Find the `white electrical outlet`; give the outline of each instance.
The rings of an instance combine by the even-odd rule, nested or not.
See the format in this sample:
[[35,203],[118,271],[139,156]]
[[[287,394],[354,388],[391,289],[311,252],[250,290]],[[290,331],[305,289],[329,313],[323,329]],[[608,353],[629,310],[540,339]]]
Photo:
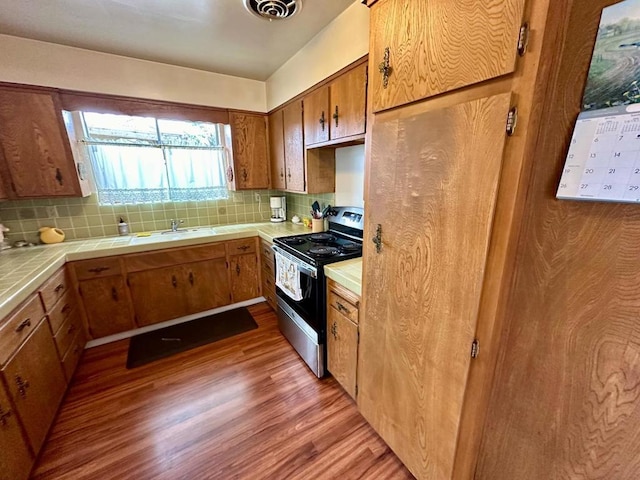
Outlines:
[[255,191],[254,198],[256,202],[260,202],[261,198],[260,199],[260,195],[257,191],[256,193]]

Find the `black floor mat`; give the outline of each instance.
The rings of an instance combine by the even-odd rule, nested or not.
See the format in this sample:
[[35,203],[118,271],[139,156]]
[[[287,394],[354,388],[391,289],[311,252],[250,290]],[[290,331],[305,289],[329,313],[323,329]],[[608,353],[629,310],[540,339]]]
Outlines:
[[259,327],[245,307],[205,317],[132,337],[130,341],[126,367],[129,369],[137,367],[165,357],[239,334]]

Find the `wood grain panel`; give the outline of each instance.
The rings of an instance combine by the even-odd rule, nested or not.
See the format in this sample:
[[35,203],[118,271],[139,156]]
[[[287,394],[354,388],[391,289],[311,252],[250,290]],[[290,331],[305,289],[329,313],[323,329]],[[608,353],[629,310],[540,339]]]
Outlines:
[[135,328],[133,309],[124,277],[120,276],[113,276],[89,280],[79,281],[79,291],[81,295],[89,330],[89,335],[94,339],[126,331]]
[[[305,96],[303,101],[304,107],[303,123],[304,125],[304,139],[305,145],[311,145],[329,140],[329,123],[331,119],[329,110],[329,86],[324,86]],[[324,119],[324,123],[321,123],[320,119]]]
[[[371,7],[371,39],[370,60],[372,76],[369,80],[372,93],[371,98],[375,112],[473,84],[513,72],[515,66],[517,42],[522,19],[524,0],[381,0]],[[390,50],[391,72],[387,89],[383,87],[382,75],[377,71],[387,46]]]
[[265,304],[249,307],[260,328],[246,333],[173,356],[134,370],[125,369],[128,341],[122,341],[87,350],[68,393],[48,442],[34,470],[33,480],[68,479],[134,478],[141,480],[205,479],[210,478],[246,480],[265,479],[316,479],[407,480],[413,478],[355,409],[355,405],[332,378],[317,380],[278,331],[276,315]]
[[[510,106],[510,94],[501,94],[419,114],[417,106],[407,117],[400,112],[386,120],[376,119],[373,128],[367,203],[378,207],[366,210],[365,239],[374,238],[377,224],[382,226],[382,249],[378,254],[372,242],[365,242],[364,251],[363,317],[360,321],[361,337],[358,371],[358,404],[362,413],[418,478],[451,478],[470,359],[470,349],[474,336],[505,140],[504,121]],[[396,199],[391,204],[378,200],[390,197]]]
[[0,365],[4,364],[30,334],[44,317],[45,313],[38,295],[34,294],[22,303],[19,307],[0,323]]
[[328,306],[332,307],[355,323],[358,324],[358,308],[357,303],[352,303],[347,299],[342,296],[335,291],[335,287],[329,287],[328,297],[327,302],[328,302]]
[[62,360],[77,334],[82,328],[82,320],[80,316],[79,309],[75,309],[71,314],[64,324],[63,324],[54,337],[59,357]]
[[124,257],[124,265],[127,272],[136,272],[154,268],[167,267],[204,260],[223,258],[226,256],[226,249],[224,241],[219,243],[207,244],[202,246],[167,249],[137,254],[128,255]]
[[66,353],[62,360],[62,366],[68,383],[70,383],[77,366],[83,354],[84,348],[86,344],[86,337],[83,331],[78,331]]
[[187,314],[189,310],[187,297],[187,293],[190,287],[188,279],[182,266],[173,266],[136,272],[128,274],[127,281],[129,288],[136,319],[136,324],[140,327],[178,318]]
[[74,262],[71,264],[75,271],[76,276],[78,280],[83,280],[107,276],[118,275],[122,273],[121,266],[121,256],[114,256],[108,257],[78,261]]
[[71,282],[65,267],[63,267],[50,277],[39,290],[39,293],[46,311],[50,311],[58,301],[71,287]]
[[22,432],[22,429],[15,410],[10,402],[8,394],[4,386],[0,383],[0,421],[0,480],[27,480],[34,461]]
[[228,255],[234,255],[252,253],[256,252],[258,247],[258,237],[252,237],[248,238],[240,239],[226,242],[227,249]]
[[[34,331],[2,370],[3,379],[8,387],[13,403],[17,409],[22,423],[33,451],[38,453],[52,422],[66,389],[66,381],[56,351],[55,345],[46,321],[41,321]],[[20,388],[21,383],[24,387]]]
[[358,356],[358,326],[347,317],[340,313],[330,305],[327,309],[327,367],[329,371],[350,396],[356,400],[356,376]]
[[307,159],[306,166],[306,188],[308,194],[319,193],[331,193],[335,192],[335,175],[336,171],[335,156],[335,148],[327,149],[315,148],[306,150]]
[[567,479],[636,479],[640,463],[637,453],[640,448],[640,342],[638,334],[637,313],[640,303],[637,243],[640,239],[640,219],[637,208],[629,205],[559,201],[554,198],[577,114],[581,105],[583,85],[585,81],[602,8],[615,2],[598,0],[590,3],[570,1],[552,3],[551,16],[564,26],[549,43],[547,52],[552,70],[549,99],[544,103],[541,122],[545,127],[538,138],[519,244],[513,288],[505,314],[510,321],[504,333],[501,353],[476,476],[480,479]]
[[[368,66],[366,63],[346,73],[333,82],[330,86],[330,112],[332,116],[330,126],[330,138],[333,140],[365,133],[367,70]],[[336,111],[338,112],[338,119],[332,118]]]
[[61,112],[56,103],[56,94],[31,92],[25,90],[0,88],[0,145],[9,172],[14,193],[19,198],[29,198],[63,196],[83,196],[77,176],[75,164],[62,118]]
[[244,255],[235,255],[230,258],[230,268],[229,270],[233,302],[235,303],[255,298],[260,296],[261,283],[259,266],[257,254],[248,254]]
[[286,186],[285,175],[285,158],[284,137],[283,110],[277,110],[269,115],[268,119],[269,131],[270,162],[271,168],[271,188],[281,190],[285,190]]
[[189,284],[187,288],[187,295],[188,313],[196,313],[231,304],[231,293],[228,275],[227,261],[224,259],[210,260],[184,265],[185,274]]
[[286,190],[296,192],[305,192],[305,153],[304,142],[303,119],[303,105],[301,100],[287,106],[284,110],[283,114],[285,146],[286,172]]
[[77,304],[77,298],[75,292],[70,289],[65,294],[48,313],[49,323],[51,327],[51,331],[55,335],[63,324],[68,318]]
[[270,184],[270,167],[267,130],[267,117],[263,115],[244,114],[232,112],[230,117],[233,151],[233,157],[235,168],[235,186],[237,190],[248,189],[268,189]]

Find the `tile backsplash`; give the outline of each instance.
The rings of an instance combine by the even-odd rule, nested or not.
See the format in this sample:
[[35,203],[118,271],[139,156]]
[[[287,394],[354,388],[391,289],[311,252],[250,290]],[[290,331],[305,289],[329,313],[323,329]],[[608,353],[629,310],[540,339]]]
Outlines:
[[[24,200],[0,202],[0,222],[11,230],[6,235],[10,242],[23,239],[33,242],[39,242],[38,229],[45,226],[57,227],[63,230],[68,240],[96,237],[113,236],[118,234],[117,223],[122,216],[129,225],[131,233],[169,229],[170,219],[181,219],[185,221],[184,226],[189,227],[259,222],[268,221],[270,217],[269,196],[278,194],[278,191],[260,190],[258,191],[230,192],[228,199],[222,200],[190,202],[169,202],[165,203],[111,206],[99,206],[96,194],[84,198]],[[260,196],[260,202],[254,198],[257,192]]]
[[312,194],[308,195],[304,194],[286,193],[287,205],[287,219],[290,220],[294,215],[298,215],[301,219],[305,217],[311,217],[310,210],[314,201],[318,201],[322,209],[323,208],[328,205],[335,206],[335,194],[332,193],[328,194]]

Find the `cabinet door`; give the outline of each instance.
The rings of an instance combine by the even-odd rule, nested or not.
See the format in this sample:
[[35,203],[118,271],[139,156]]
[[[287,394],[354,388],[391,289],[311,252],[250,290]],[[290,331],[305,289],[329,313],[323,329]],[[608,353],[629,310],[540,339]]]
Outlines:
[[363,64],[342,75],[330,85],[331,112],[330,135],[332,140],[365,133],[366,103],[367,65]]
[[33,458],[30,453],[21,429],[16,412],[13,409],[7,393],[0,383],[0,480],[18,480],[27,479],[33,463]]
[[[369,62],[372,66],[370,84],[372,91],[373,110],[378,111],[407,103],[514,72],[519,33],[523,16],[524,0],[380,0],[371,8],[371,48]],[[385,63],[385,52],[388,48],[389,67],[388,85],[385,87],[383,74],[379,72],[380,65]]]
[[255,298],[260,295],[260,273],[258,269],[258,259],[256,253],[240,255],[230,257],[230,272],[232,296],[234,303]]
[[15,195],[19,198],[62,196],[82,196],[74,161],[60,110],[57,106],[55,94],[6,89],[0,89],[0,145]]
[[98,338],[126,331],[135,328],[132,308],[124,278],[120,276],[112,276],[81,281],[79,287],[88,322],[89,332],[92,338]]
[[285,147],[286,181],[286,188],[288,191],[305,192],[305,155],[303,131],[303,112],[302,101],[296,101],[285,108],[283,114],[284,127]]
[[327,367],[329,371],[352,398],[356,399],[356,377],[358,353],[358,326],[332,307],[328,307],[327,316]]
[[[364,239],[376,238],[379,225],[381,230],[380,252],[371,240],[364,243],[364,310],[360,323],[360,352],[358,370],[358,405],[363,415],[417,478],[451,478],[462,407],[471,358],[470,351],[474,337],[505,140],[505,121],[510,105],[510,94],[501,94],[437,110],[404,109],[385,121],[376,119],[373,126],[367,204],[377,206],[366,211]],[[393,197],[393,203],[379,200]]]
[[329,106],[329,88],[326,86],[314,91],[303,99],[304,107],[304,139],[305,145],[312,145],[318,143],[329,141],[329,127],[330,115],[328,110]]
[[186,276],[188,283],[188,299],[189,313],[196,313],[231,304],[231,293],[229,284],[227,264],[226,259],[220,259],[191,263],[184,266]]
[[283,121],[283,110],[279,110],[269,115],[269,140],[270,152],[271,172],[272,188],[282,190],[286,189],[285,174],[285,155]]
[[270,168],[268,148],[266,116],[260,115],[231,113],[230,117],[233,147],[233,154],[235,169],[235,185],[237,190],[248,189],[269,189],[269,172]]
[[2,370],[5,381],[18,412],[29,441],[34,452],[38,453],[53,420],[66,389],[66,382],[47,320],[41,321],[39,325]]
[[137,324],[140,327],[178,318],[187,315],[189,311],[187,300],[189,285],[188,279],[182,266],[171,266],[173,267],[160,268],[132,273],[128,273],[128,281]]

